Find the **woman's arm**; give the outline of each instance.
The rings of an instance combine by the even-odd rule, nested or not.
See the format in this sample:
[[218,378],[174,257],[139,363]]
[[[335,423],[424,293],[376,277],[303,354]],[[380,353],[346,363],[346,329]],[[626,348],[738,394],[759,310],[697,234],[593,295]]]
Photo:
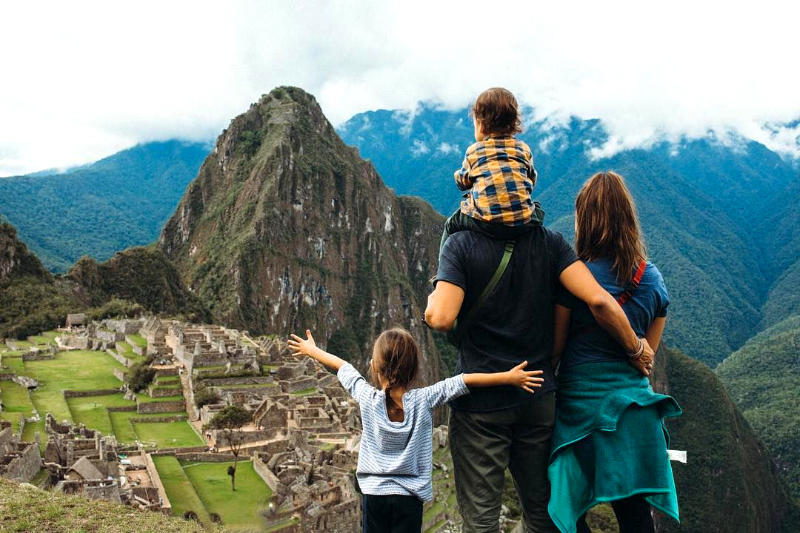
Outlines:
[[554,311],[554,334],[553,349],[551,357],[551,362],[554,369],[556,368],[566,346],[571,314],[571,309],[557,304]]
[[539,388],[544,379],[536,376],[540,376],[544,372],[540,370],[532,371],[524,371],[528,361],[524,361],[508,371],[493,373],[471,373],[463,375],[464,382],[469,387],[485,387],[503,385],[511,385],[520,387],[533,394],[534,392],[533,388]]
[[293,333],[288,341],[289,346],[293,351],[293,355],[306,355],[315,359],[324,365],[337,371],[346,363],[346,361],[317,347],[310,330],[306,330],[307,339],[304,340]]
[[646,338],[649,344],[655,352],[658,349],[666,323],[666,317],[657,317],[649,327],[646,333]]

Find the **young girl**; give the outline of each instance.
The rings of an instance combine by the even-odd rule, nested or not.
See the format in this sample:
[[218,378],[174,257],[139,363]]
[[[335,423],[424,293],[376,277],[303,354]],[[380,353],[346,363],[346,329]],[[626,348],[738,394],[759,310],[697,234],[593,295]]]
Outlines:
[[306,330],[307,340],[292,334],[288,342],[295,355],[308,355],[336,371],[338,379],[360,405],[363,429],[356,475],[363,495],[363,532],[417,532],[421,531],[423,502],[432,501],[432,453],[433,409],[469,392],[468,387],[516,385],[531,393],[542,384],[541,371],[525,371],[526,361],[508,371],[488,374],[460,374],[424,388],[410,388],[418,372],[419,348],[409,332],[400,328],[393,328],[380,334],[375,342],[369,368],[377,388],[369,385],[351,364],[317,347],[310,331]]

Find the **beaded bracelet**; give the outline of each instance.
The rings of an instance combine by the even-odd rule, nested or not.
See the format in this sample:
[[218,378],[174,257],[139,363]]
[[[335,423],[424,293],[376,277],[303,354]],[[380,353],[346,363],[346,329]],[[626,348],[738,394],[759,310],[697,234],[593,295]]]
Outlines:
[[642,339],[638,338],[639,345],[635,352],[628,352],[628,354],[627,354],[629,358],[634,360],[638,359],[643,355],[644,351],[644,343]]

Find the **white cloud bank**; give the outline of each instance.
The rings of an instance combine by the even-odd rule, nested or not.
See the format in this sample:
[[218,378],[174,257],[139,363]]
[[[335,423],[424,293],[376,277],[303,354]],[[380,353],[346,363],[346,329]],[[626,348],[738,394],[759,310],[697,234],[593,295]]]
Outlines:
[[500,85],[510,88],[524,102],[535,107],[539,118],[576,116],[601,118],[613,139],[602,153],[650,142],[654,137],[702,136],[710,129],[734,132],[797,155],[800,129],[775,126],[800,118],[800,71],[796,64],[800,41],[795,24],[800,16],[798,3],[766,1],[746,4],[721,2],[623,3],[506,3],[498,14],[486,2],[318,2],[19,2],[3,5],[0,38],[0,176],[87,162],[141,141],[178,137],[203,140],[213,137],[252,102],[277,85],[297,85],[316,95],[328,117],[336,124],[363,110],[384,108],[414,110],[421,99],[453,108],[465,106],[485,87]]

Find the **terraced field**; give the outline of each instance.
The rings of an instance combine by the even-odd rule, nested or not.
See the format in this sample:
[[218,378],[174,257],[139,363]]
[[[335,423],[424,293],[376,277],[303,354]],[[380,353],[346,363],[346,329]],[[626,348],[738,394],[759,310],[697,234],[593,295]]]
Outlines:
[[195,511],[202,522],[210,521],[210,513],[215,513],[221,517],[225,530],[261,530],[264,524],[259,512],[267,506],[271,493],[269,488],[253,469],[251,461],[240,461],[237,466],[236,481],[237,490],[232,492],[227,470],[233,462],[180,462],[173,456],[154,456],[153,459],[173,508],[173,514],[181,516],[187,511]]

